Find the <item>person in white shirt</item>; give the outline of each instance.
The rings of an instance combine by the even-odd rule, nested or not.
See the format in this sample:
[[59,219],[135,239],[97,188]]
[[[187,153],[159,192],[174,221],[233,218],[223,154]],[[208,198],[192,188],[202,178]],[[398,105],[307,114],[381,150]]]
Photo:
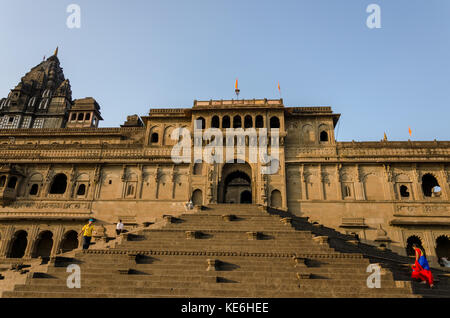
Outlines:
[[117,222],[116,230],[116,234],[119,235],[120,235],[123,230],[124,226],[124,223],[123,225],[122,220],[119,220],[118,224]]

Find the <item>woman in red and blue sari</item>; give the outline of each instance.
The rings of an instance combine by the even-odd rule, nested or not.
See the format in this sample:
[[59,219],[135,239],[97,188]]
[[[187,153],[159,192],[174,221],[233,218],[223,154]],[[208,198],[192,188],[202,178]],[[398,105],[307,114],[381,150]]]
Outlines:
[[427,260],[422,250],[418,245],[414,244],[413,243],[413,248],[415,252],[415,262],[414,266],[412,266],[413,271],[412,274],[412,278],[415,279],[421,280],[421,283],[428,283],[431,289],[434,286],[433,281],[433,277]]

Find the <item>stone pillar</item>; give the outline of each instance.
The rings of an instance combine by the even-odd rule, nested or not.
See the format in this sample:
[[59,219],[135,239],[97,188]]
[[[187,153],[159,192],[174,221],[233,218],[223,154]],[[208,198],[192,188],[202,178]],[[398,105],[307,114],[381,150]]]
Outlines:
[[2,239],[0,242],[0,258],[4,258],[7,257],[8,250],[10,246],[13,234],[14,234],[14,228],[12,225],[8,225],[8,226],[4,232],[3,235]]
[[417,170],[417,165],[415,164],[414,163],[412,172],[413,174],[413,178],[412,183],[415,195],[415,199],[418,200],[424,200],[424,197],[421,186],[421,177],[418,171]]
[[440,179],[441,179],[439,183],[441,187],[442,195],[442,199],[447,200],[449,200],[450,195],[449,178],[445,170],[445,167],[442,163],[440,171]]
[[335,174],[336,174],[335,178],[337,186],[337,199],[339,200],[343,200],[342,185],[340,171],[342,167],[342,165],[341,164],[337,164],[335,170]]
[[143,170],[143,165],[138,165],[139,172],[138,173],[138,180],[136,192],[136,197],[137,199],[141,199],[142,197],[143,185],[145,177],[145,174]]
[[359,165],[357,163],[355,166],[355,180],[356,180],[354,184],[355,184],[355,199],[358,200],[366,200],[363,183],[362,176],[359,169]]
[[38,236],[39,232],[38,234],[39,229],[37,225],[32,225],[32,226],[27,236],[27,245],[23,258],[28,259],[32,257],[33,250],[35,249],[36,244],[36,240]]
[[320,182],[320,200],[325,200],[324,185],[325,187],[324,180],[324,176],[321,167],[320,163],[318,166],[318,174]]
[[63,226],[61,225],[59,225],[56,229],[53,234],[53,242],[52,251],[51,249],[50,257],[52,257],[57,256],[55,255],[59,253],[59,250],[63,234]]
[[101,186],[102,182],[101,165],[97,165],[96,168],[93,181],[93,197],[94,199],[99,198],[100,194]]

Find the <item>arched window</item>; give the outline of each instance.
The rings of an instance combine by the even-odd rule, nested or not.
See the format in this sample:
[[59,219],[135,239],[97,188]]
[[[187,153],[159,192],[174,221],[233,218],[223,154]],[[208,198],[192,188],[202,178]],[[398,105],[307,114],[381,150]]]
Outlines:
[[86,185],[84,184],[80,184],[77,191],[77,196],[84,196],[86,192]]
[[158,133],[153,133],[151,136],[151,143],[158,143],[159,138]]
[[79,113],[78,116],[78,121],[82,121],[84,118],[84,114],[83,113]]
[[51,97],[51,90],[49,89],[47,89],[43,92],[42,97],[46,98]]
[[196,189],[193,193],[192,197],[192,201],[194,205],[199,206],[203,204],[203,200],[202,191],[200,189]]
[[400,193],[401,197],[402,197],[406,198],[410,196],[410,194],[408,190],[408,187],[405,185],[401,185],[400,188]]
[[202,173],[202,163],[198,162],[194,164],[193,170],[193,174],[196,175],[201,175]]
[[29,194],[32,195],[37,195],[39,187],[38,184],[33,184],[30,189],[30,190]]
[[281,192],[278,190],[273,190],[271,194],[271,206],[274,207],[282,207],[282,199]]
[[72,113],[71,117],[71,121],[75,121],[76,119],[76,113]]
[[328,142],[328,133],[326,131],[322,131],[320,134],[320,141],[323,142]]
[[241,117],[239,115],[235,115],[237,116],[234,116],[233,121],[233,128],[241,128],[242,126]]
[[15,189],[17,182],[17,177],[14,176],[9,179],[7,187],[13,189]]
[[0,187],[4,187],[6,182],[6,175],[5,177],[4,175],[0,177]]
[[50,256],[53,245],[53,233],[49,231],[42,231],[38,236],[37,241],[36,239],[35,249],[33,257],[38,257],[47,258]]
[[275,117],[271,117],[270,122],[270,128],[280,128],[280,122],[278,117],[274,116]]
[[90,120],[90,116],[91,114],[90,113],[86,113],[85,118],[86,121]]
[[64,194],[66,190],[67,184],[67,177],[66,175],[61,173],[56,175],[53,180],[50,191],[50,194]]
[[21,258],[24,256],[26,247],[27,247],[27,232],[23,230],[19,230],[13,235],[11,247],[9,252],[8,255],[9,258]]
[[28,103],[28,107],[34,107],[36,102],[36,97],[32,97],[29,101]]
[[205,119],[202,117],[198,117],[195,121],[194,125],[195,129],[205,129]]
[[263,116],[259,115],[257,116],[256,116],[255,120],[255,124],[256,128],[264,128],[264,121]]
[[230,117],[227,115],[223,117],[222,120],[222,128],[231,128],[230,121]]
[[70,230],[64,234],[63,238],[60,245],[60,249],[62,253],[68,252],[73,250],[77,248],[79,243],[78,240],[78,235],[76,231]]
[[437,193],[434,190],[435,187],[439,187],[439,185],[435,177],[431,174],[425,174],[422,178],[422,188],[424,196],[429,197],[431,197]]
[[443,266],[442,258],[444,258],[448,261],[450,261],[450,240],[448,236],[442,235],[443,236],[439,236],[436,240],[436,253],[440,265]]
[[211,122],[211,127],[214,128],[220,128],[220,120],[218,116],[213,116]]
[[244,128],[252,128],[253,126],[253,120],[251,116],[250,115],[246,115],[244,119]]
[[421,239],[418,237],[414,235],[408,238],[407,241],[406,251],[408,256],[414,256],[415,254],[415,252],[412,246],[415,244],[424,251]]

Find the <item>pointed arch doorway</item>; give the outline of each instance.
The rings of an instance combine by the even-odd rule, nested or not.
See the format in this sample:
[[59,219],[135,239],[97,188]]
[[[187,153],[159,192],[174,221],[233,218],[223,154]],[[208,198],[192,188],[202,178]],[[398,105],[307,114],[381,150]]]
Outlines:
[[218,202],[222,203],[237,204],[249,204],[253,203],[252,169],[248,163],[228,163],[223,166],[222,170],[221,179],[219,183],[219,198]]

